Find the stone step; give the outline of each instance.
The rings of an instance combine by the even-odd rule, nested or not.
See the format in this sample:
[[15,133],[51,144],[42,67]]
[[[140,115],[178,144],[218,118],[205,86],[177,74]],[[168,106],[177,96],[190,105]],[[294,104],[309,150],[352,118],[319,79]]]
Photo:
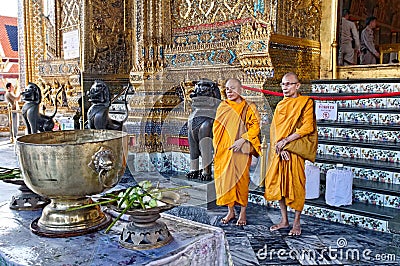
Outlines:
[[370,113],[362,112],[356,111],[358,112],[339,112],[338,115],[337,120],[340,122],[349,123],[349,124],[353,123],[358,124],[356,123],[361,123],[371,125],[389,125],[387,126],[396,125],[400,125],[400,114],[394,113],[384,112],[386,113]]
[[[381,90],[382,91],[372,91],[372,90],[368,92],[367,91],[353,92],[349,91],[345,92],[340,92],[340,94],[337,92],[320,92],[322,93],[316,92],[305,93],[302,95],[305,95],[313,97],[327,97],[348,96],[363,96],[369,93],[378,94],[390,92],[396,92],[400,90],[393,90],[393,88],[391,91],[387,91],[385,92]],[[385,100],[390,99],[396,99],[400,98],[400,96],[396,95],[397,96],[388,96],[376,98],[366,98],[342,100],[336,101],[339,102],[347,102],[351,101],[355,102],[360,101],[368,101],[376,99],[381,99]],[[400,89],[400,82],[399,84],[399,89]],[[325,101],[329,101],[329,98],[328,100]]]
[[[392,172],[376,169],[362,168],[345,166],[343,167],[353,172],[353,178],[358,180],[368,180],[374,182],[388,184],[400,184],[400,173],[396,172]],[[314,164],[320,168],[321,174],[325,174],[328,170],[336,168],[336,164],[328,163],[321,163],[317,162]]]
[[[364,203],[368,205],[373,205],[391,208],[400,209],[400,199],[399,197],[400,193],[400,184],[391,184],[353,178],[352,195],[353,202],[359,202]],[[325,174],[321,174],[320,183],[320,195],[324,195],[326,186],[326,178]]]
[[[334,210],[351,210],[350,214],[351,213],[359,214],[360,215],[364,215],[368,214],[372,217],[377,218],[392,218],[399,214],[399,209],[397,208],[382,206],[376,204],[366,203],[368,202],[353,201],[352,205],[348,206],[343,206],[339,207],[331,206],[327,205],[325,201],[325,194],[323,191],[318,199],[312,199],[306,200],[306,204],[309,204],[326,208]],[[262,196],[264,195],[264,188],[258,187],[254,188],[250,188],[250,193]],[[324,181],[321,177],[321,186],[324,186]],[[353,188],[359,184],[353,182]],[[397,196],[399,193],[397,190]]]
[[[399,231],[400,220],[398,216],[400,205],[399,195],[400,191],[400,138],[400,96],[386,97],[380,98],[361,99],[336,101],[338,105],[338,121],[317,120],[319,139],[318,154],[316,164],[321,168],[321,198],[306,201],[305,213],[325,219],[336,220],[343,223],[348,223],[382,231]],[[319,96],[356,96],[374,93],[396,92],[400,91],[400,79],[323,80],[312,81],[312,95]],[[349,206],[335,207],[327,205],[324,200],[325,174],[328,170],[334,168],[338,162],[353,172],[353,204]]]
[[328,155],[318,154],[316,160],[317,163],[338,164],[342,164],[346,166],[349,166],[363,168],[380,170],[392,172],[399,172],[400,168],[400,162],[393,162],[373,160],[364,159],[358,158],[354,158],[339,156]]
[[[384,195],[388,195],[398,197],[400,196],[400,184],[396,184],[380,182],[356,178],[353,178],[353,189],[363,190],[366,191],[383,194]],[[322,173],[321,174],[321,178],[320,180],[321,184],[325,184],[326,180],[326,174]]]
[[319,143],[328,142],[337,142],[355,144],[359,146],[371,144],[375,146],[381,146],[392,145],[391,148],[397,148],[400,141],[400,131],[395,131],[373,130],[365,129],[343,128],[338,128],[324,127],[318,126],[318,133]]
[[350,94],[358,93],[362,94],[369,93],[380,93],[385,92],[400,91],[400,82],[398,78],[383,78],[381,79],[346,79],[340,80],[336,79],[330,80],[317,80],[311,81],[312,93],[318,93],[318,95],[327,93],[334,94],[338,94],[343,95],[347,93],[352,93]]
[[[399,114],[400,112],[400,108],[397,106],[389,107],[391,108],[385,107],[379,107],[379,106],[376,108],[370,108],[360,107],[356,108],[344,107],[338,107],[338,112],[353,112],[372,113],[384,113]],[[399,104],[400,104],[400,103],[396,103]]]
[[400,165],[400,151],[396,151],[384,149],[367,148],[354,146],[350,145],[326,144],[319,143],[317,152],[318,156],[328,156],[341,157],[345,158],[349,160],[356,160],[361,159],[365,160],[370,161],[369,163],[375,164],[375,162],[387,162],[389,167],[396,171]]
[[307,205],[317,206],[328,209],[340,211],[352,214],[360,215],[384,220],[388,220],[394,218],[398,214],[398,210],[394,208],[379,206],[380,205],[369,204],[361,202],[355,202],[353,201],[352,205],[347,206],[343,206],[337,207],[326,204],[325,197],[323,194],[318,199],[314,199],[306,200]]
[[400,124],[394,124],[396,123],[390,124],[381,124],[361,123],[362,122],[354,123],[337,122],[331,121],[326,121],[318,120],[317,123],[318,127],[324,127],[345,128],[364,129],[375,130],[396,131],[400,131]]
[[[398,209],[368,204],[361,202],[354,202],[349,206],[343,206],[337,207],[326,204],[324,193],[317,199],[306,200],[305,205],[303,210],[303,214],[327,220],[356,226],[378,231],[398,233],[400,228],[398,220],[399,219],[398,215],[399,213]],[[249,202],[250,202],[262,205],[266,205],[273,208],[279,208],[279,203],[276,201],[265,201],[263,196],[264,192],[262,188],[258,188],[256,189],[251,189],[249,195]],[[288,210],[292,211],[294,210],[290,209]]]
[[[352,205],[338,207],[327,205],[323,194],[318,199],[306,200],[304,212],[313,216],[319,216],[318,211],[326,214],[320,215],[320,218],[328,219],[333,221],[337,221],[341,223],[348,224],[369,229],[386,232],[399,233],[400,227],[397,222],[399,213],[398,209],[369,204],[361,202],[353,202]],[[317,214],[315,214],[315,210],[317,210]]]
[[[339,138],[341,137],[328,138],[319,135],[318,138],[318,143],[320,144],[324,144],[335,145],[337,144],[341,146],[354,146],[366,148],[372,148],[393,151],[400,151],[400,145],[396,142],[398,141],[389,141],[367,140],[360,140],[360,138],[356,138],[355,136],[351,138]],[[400,138],[400,133],[399,136]]]

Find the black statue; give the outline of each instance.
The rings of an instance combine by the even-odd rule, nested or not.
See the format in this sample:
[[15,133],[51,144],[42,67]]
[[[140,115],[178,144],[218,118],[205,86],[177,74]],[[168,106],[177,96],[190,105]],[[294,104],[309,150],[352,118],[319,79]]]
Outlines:
[[79,106],[76,111],[73,117],[74,123],[74,129],[76,130],[81,129],[82,115],[83,97],[80,97],[78,101]]
[[[42,100],[40,88],[34,83],[28,83],[28,85],[22,93],[22,98],[25,103],[22,109],[23,118],[27,128],[28,134],[38,133],[39,132],[52,131],[55,124],[53,119],[57,112],[57,102],[56,100],[54,113],[50,116],[44,115],[39,112],[39,106]],[[56,93],[56,99],[61,90],[61,89]]]
[[114,120],[109,117],[109,108],[111,104],[110,92],[108,87],[104,81],[96,80],[92,85],[87,95],[89,98],[89,100],[92,104],[87,113],[89,126],[90,129],[106,129],[117,130],[122,131],[123,127],[123,123],[127,120],[129,114],[128,113],[127,103],[126,99],[129,88],[126,88],[125,97],[126,117],[121,121]]
[[[212,136],[212,128],[217,108],[221,99],[220,91],[216,83],[207,79],[201,79],[195,83],[195,87],[193,92],[189,95],[192,99],[192,112],[189,117],[188,122],[188,134],[190,153],[191,164],[190,165],[190,171],[187,175],[187,179],[199,179],[205,181],[212,181],[212,176],[211,167],[213,155]],[[199,169],[199,157],[202,156],[202,169]]]

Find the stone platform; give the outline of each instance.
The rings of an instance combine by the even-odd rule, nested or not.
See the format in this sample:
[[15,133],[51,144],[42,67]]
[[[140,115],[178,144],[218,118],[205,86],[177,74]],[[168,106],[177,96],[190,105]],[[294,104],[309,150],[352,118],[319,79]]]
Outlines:
[[76,237],[62,238],[48,238],[38,236],[32,233],[29,227],[32,220],[41,215],[41,211],[11,211],[3,201],[0,211],[1,218],[0,223],[0,265],[39,265],[43,266],[66,265],[194,265],[228,265],[228,253],[225,245],[226,241],[223,229],[195,222],[166,214],[162,215],[161,221],[165,222],[173,237],[173,241],[162,247],[149,250],[130,250],[121,247],[118,242],[120,233],[127,222],[119,221],[107,235],[104,230],[94,233]]

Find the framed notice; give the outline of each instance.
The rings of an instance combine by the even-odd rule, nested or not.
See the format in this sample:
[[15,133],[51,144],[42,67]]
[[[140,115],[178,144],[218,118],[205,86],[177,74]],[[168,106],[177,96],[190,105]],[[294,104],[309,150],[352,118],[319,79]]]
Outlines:
[[64,32],[63,35],[63,43],[64,59],[66,60],[70,59],[79,58],[80,54],[80,49],[79,34],[78,30],[72,30],[74,31]]
[[315,106],[316,118],[318,120],[337,120],[337,111],[338,113],[337,103],[331,103],[317,102]]

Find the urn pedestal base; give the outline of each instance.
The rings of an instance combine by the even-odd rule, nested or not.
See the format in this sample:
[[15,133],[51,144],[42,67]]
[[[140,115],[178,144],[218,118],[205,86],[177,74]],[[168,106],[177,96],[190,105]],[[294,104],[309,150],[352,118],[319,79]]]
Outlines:
[[48,237],[66,237],[77,236],[98,231],[108,226],[112,221],[111,216],[102,212],[99,206],[86,207],[81,209],[69,210],[73,208],[86,205],[93,203],[91,199],[87,198],[88,199],[72,199],[68,200],[62,199],[51,199],[51,202],[43,209],[41,217],[34,220],[31,224],[31,231],[38,235]]
[[46,198],[42,196],[35,193],[26,186],[24,180],[20,179],[5,179],[4,182],[13,184],[21,186],[18,188],[19,192],[17,194],[13,195],[9,205],[10,209],[15,210],[27,210],[32,211],[41,209],[47,205],[50,201]]

